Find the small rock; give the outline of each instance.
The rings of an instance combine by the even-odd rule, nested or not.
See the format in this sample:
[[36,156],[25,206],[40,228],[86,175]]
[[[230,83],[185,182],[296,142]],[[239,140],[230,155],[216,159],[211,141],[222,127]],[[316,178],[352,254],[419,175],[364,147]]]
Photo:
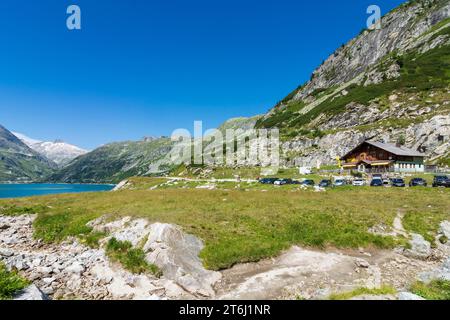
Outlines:
[[56,280],[54,277],[49,277],[51,278],[45,278],[42,280],[45,284],[50,285]]
[[75,262],[70,266],[65,269],[68,273],[77,274],[79,275],[85,271],[85,267],[81,264],[77,262]]
[[8,249],[4,248],[6,249],[0,248],[0,256],[6,257],[10,257],[14,255],[14,252],[12,250]]
[[369,262],[363,259],[357,259],[355,262],[356,265],[361,268],[369,268],[370,265]]

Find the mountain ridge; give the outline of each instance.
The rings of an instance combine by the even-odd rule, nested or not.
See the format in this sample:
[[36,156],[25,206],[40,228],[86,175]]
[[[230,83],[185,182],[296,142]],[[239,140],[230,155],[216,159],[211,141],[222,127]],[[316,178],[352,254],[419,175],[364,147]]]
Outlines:
[[57,165],[51,161],[30,148],[6,128],[0,125],[0,181],[7,182],[29,182],[41,179],[50,173]]
[[44,141],[33,139],[21,133],[13,132],[17,137],[29,147],[40,154],[41,154],[50,160],[56,163],[59,167],[63,167],[77,157],[87,153],[88,151],[71,144],[65,142],[61,140],[48,141]]

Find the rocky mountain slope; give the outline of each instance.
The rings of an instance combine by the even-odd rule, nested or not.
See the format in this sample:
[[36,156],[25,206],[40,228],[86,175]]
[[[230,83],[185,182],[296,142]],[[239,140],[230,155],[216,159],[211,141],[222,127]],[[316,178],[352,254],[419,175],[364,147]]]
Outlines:
[[[171,149],[172,142],[167,138],[149,139],[147,138],[141,141],[132,141],[112,143],[98,148],[90,152],[75,159],[65,167],[59,170],[48,178],[49,181],[73,183],[80,182],[86,183],[105,182],[112,183],[119,182],[124,179],[131,176],[147,175],[159,170],[164,172],[165,168],[159,168],[158,161],[165,157]],[[153,168],[156,164],[157,168]]]
[[442,0],[418,0],[405,3],[382,18],[380,30],[367,30],[332,54],[312,75],[310,81],[295,90],[278,104],[256,124],[257,128],[280,128],[286,165],[297,165],[336,164],[336,157],[342,155],[364,140],[370,138],[393,142],[402,141],[408,147],[426,152],[430,163],[449,165],[450,135],[450,37],[449,2]]
[[27,182],[42,178],[51,172],[57,165],[30,148],[7,129],[0,125],[0,181],[5,182]]
[[59,140],[52,142],[47,141],[47,142],[32,139],[22,134],[13,132],[14,136],[15,135],[32,149],[37,152],[54,162],[59,166],[62,167],[66,165],[71,161],[79,156],[87,153],[87,151],[78,147]]

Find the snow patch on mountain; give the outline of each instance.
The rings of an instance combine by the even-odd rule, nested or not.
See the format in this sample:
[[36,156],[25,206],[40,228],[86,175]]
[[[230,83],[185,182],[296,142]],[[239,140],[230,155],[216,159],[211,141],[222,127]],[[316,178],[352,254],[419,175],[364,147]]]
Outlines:
[[59,140],[53,141],[55,142],[42,141],[30,138],[20,133],[12,133],[32,149],[54,162],[59,166],[64,166],[74,159],[78,157],[87,153],[88,151],[73,145],[64,142]]

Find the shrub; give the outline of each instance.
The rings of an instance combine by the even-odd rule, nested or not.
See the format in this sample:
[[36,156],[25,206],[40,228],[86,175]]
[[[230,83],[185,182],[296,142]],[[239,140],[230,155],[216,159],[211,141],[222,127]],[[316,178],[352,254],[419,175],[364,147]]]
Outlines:
[[442,280],[435,280],[427,284],[421,282],[417,282],[413,284],[410,290],[415,294],[420,296],[428,300],[450,300],[450,281]]
[[8,271],[4,265],[4,264],[0,262],[0,300],[11,299],[15,294],[29,285],[28,281],[21,277],[14,271]]
[[106,248],[106,252],[110,259],[117,262],[121,263],[123,267],[133,273],[140,274],[146,273],[150,273],[158,277],[160,277],[162,274],[160,270],[156,265],[150,264],[145,260],[145,254],[143,250],[138,248],[133,248],[131,242],[127,241],[120,241],[115,238],[111,238],[107,244]]

